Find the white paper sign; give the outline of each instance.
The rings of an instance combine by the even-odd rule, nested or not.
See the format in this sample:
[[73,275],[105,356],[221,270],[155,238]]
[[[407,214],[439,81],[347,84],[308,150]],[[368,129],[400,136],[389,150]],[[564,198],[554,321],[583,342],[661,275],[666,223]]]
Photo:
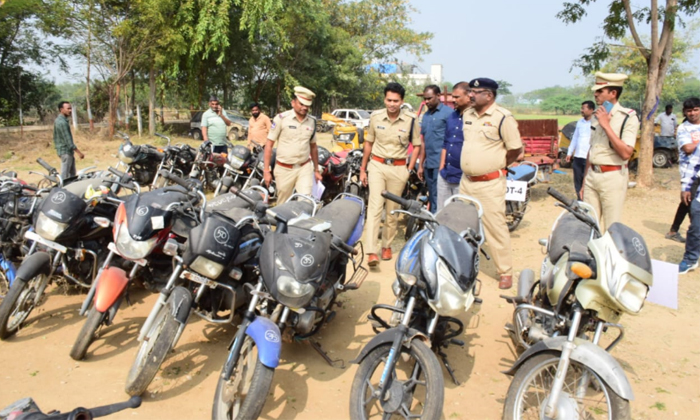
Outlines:
[[528,185],[526,181],[507,180],[507,184],[506,201],[518,201],[520,202],[525,201]]
[[156,230],[157,229],[163,229],[164,227],[164,220],[163,216],[153,216],[152,218],[151,216],[152,229]]
[[323,194],[325,190],[325,185],[321,182],[317,182],[314,174],[313,176],[312,174],[313,178],[312,195],[315,199],[320,201]]
[[654,276],[653,283],[650,289],[647,297],[647,301],[674,309],[678,309],[678,265],[652,259],[652,267]]

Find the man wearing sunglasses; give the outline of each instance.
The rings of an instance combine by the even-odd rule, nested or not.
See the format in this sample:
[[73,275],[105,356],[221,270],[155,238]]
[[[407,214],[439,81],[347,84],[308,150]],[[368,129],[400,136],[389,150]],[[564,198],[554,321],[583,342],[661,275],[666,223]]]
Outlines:
[[499,289],[509,289],[512,285],[512,262],[510,236],[506,222],[505,210],[506,178],[506,167],[517,159],[522,150],[522,143],[516,121],[510,112],[495,103],[498,85],[494,80],[486,78],[477,78],[469,82],[470,90],[468,94],[471,106],[463,114],[464,140],[461,157],[461,166],[463,174],[460,184],[460,193],[476,198],[482,204],[484,212],[483,221],[486,239],[499,276]]

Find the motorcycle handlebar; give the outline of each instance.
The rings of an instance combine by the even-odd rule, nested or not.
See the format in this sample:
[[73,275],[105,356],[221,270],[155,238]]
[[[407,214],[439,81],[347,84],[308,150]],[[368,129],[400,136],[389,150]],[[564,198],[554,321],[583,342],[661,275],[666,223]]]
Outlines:
[[128,141],[130,139],[128,135],[126,133],[119,131],[117,131],[118,135],[123,139]]
[[395,202],[399,204],[402,208],[406,210],[410,207],[411,203],[411,200],[407,200],[400,197],[385,190],[381,192],[381,196],[387,199]]
[[333,245],[341,250],[352,255],[356,255],[359,253],[358,250],[342,241],[340,238],[334,237],[332,243]]
[[36,162],[38,163],[48,171],[51,173],[56,171],[56,169],[54,168],[41,158],[37,158]]
[[110,166],[109,168],[108,166],[108,171],[113,174],[120,178],[124,177],[127,174],[124,172],[120,171],[115,168]]
[[230,187],[229,192],[244,200],[245,202],[254,207],[255,207],[257,203],[245,194],[242,194],[240,190],[236,187]]
[[101,417],[105,416],[121,411],[125,409],[132,409],[137,408],[141,405],[142,401],[141,396],[134,396],[127,401],[108,405],[91,409],[92,417]]
[[574,199],[569,199],[564,195],[552,187],[547,188],[547,193],[554,198],[563,204],[568,207],[572,207],[572,206],[576,200]]
[[160,176],[173,182],[187,189],[191,189],[191,185],[185,180],[165,170],[161,170],[160,172]]

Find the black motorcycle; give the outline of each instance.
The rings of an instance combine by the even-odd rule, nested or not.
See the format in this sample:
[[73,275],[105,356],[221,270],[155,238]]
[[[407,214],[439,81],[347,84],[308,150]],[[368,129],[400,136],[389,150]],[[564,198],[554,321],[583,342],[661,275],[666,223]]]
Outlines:
[[[268,197],[257,188],[236,196],[231,194],[219,195],[209,206],[202,197],[198,226],[192,228],[184,245],[170,238],[164,247],[164,252],[173,257],[175,263],[168,282],[161,292],[159,298],[140,331],[139,339],[141,343],[127,378],[125,389],[129,395],[139,395],[144,392],[157,373],[168,354],[176,345],[192,313],[210,322],[232,324],[236,311],[244,305],[246,298],[245,287],[250,285],[257,272],[257,256],[262,240],[260,229],[254,225],[256,208],[261,204],[265,205]],[[171,179],[183,186],[188,186],[187,182],[169,175]],[[202,193],[190,187],[191,193],[198,194]]]
[[197,154],[197,150],[186,144],[182,144],[170,145],[171,141],[169,137],[156,133],[155,135],[164,139],[167,141],[167,145],[157,151],[162,151],[164,156],[159,165],[150,188],[161,188],[169,185],[168,180],[160,175],[163,170],[182,178],[186,177]]
[[358,196],[363,199],[366,204],[369,200],[369,189],[367,186],[363,186],[360,180],[360,176],[363,154],[363,149],[354,149],[347,152],[346,159],[348,166],[345,183],[345,192]]
[[[273,179],[270,185],[267,187],[264,183],[264,147],[256,146],[252,153],[252,164],[249,166],[252,170],[250,175],[240,189],[245,191],[248,187],[259,185],[266,189],[268,193],[270,202],[274,202],[276,199],[276,181]],[[276,149],[272,149],[270,166],[272,171],[274,170],[276,159]]]
[[[213,405],[212,418],[216,420],[245,418],[253,419],[258,417],[265,403],[280,356],[282,334],[291,340],[309,338],[334,316],[333,305],[339,293],[359,288],[368,272],[361,266],[361,258],[354,260],[351,256],[359,253],[354,247],[359,240],[364,223],[364,204],[359,197],[343,194],[312,217],[307,214],[300,217],[290,211],[290,206],[299,205],[297,201],[290,201],[267,211],[268,216],[276,220],[276,230],[265,235],[260,257],[259,278],[232,344],[218,383]],[[350,278],[346,277],[346,268],[349,261],[353,263],[354,273]]]
[[51,281],[54,274],[60,274],[64,278],[81,287],[89,288],[96,275],[98,268],[107,254],[107,245],[111,236],[110,225],[120,201],[116,195],[121,187],[134,188],[131,184],[104,175],[74,181],[69,184],[53,188],[38,209],[32,230],[28,230],[25,234],[26,239],[33,242],[29,251],[17,271],[15,280],[7,295],[0,305],[0,339],[4,340],[16,333],[34,308],[40,304],[46,288]]
[[[256,162],[256,155],[249,149],[242,145],[235,145],[229,149],[228,163],[224,164],[224,171],[222,175],[224,178],[228,176],[232,177],[233,186],[241,190],[248,182],[254,171]],[[214,195],[216,198],[222,191],[223,183],[218,183]],[[261,148],[256,146],[256,153],[260,153]]]
[[[477,277],[479,270],[479,253],[483,235],[481,221],[483,211],[479,202],[471,197],[456,195],[436,216],[424,209],[422,203],[414,200],[407,200],[384,191],[382,196],[401,205],[403,210],[395,210],[424,222],[426,228],[418,232],[405,244],[396,261],[396,279],[392,286],[396,299],[395,305],[379,304],[372,306],[370,318],[375,332],[383,330],[367,344],[353,362],[360,364],[351,387],[350,404],[350,416],[352,420],[364,419],[374,416],[389,418],[394,415],[404,418],[438,419],[442,414],[444,394],[444,381],[438,355],[454,382],[458,383],[442,349],[451,344],[464,345],[458,338],[465,328],[456,316],[468,310],[474,302],[478,302]],[[385,320],[379,314],[379,310],[390,311],[389,319]]]
[[48,414],[43,413],[32,398],[25,398],[17,401],[0,411],[0,419],[23,420],[91,420],[94,418],[107,416],[126,409],[132,409],[140,407],[142,401],[140,397],[133,397],[126,402],[118,403],[87,409],[80,407],[73,410],[67,413],[61,413],[55,410],[50,411]]
[[[416,171],[410,171],[409,177],[407,181],[405,189],[401,197],[406,200],[415,200],[420,202],[424,206],[429,204],[427,183],[419,178]],[[422,219],[413,217],[407,220],[405,235],[405,240],[408,241],[417,232],[425,227]]]
[[[165,159],[166,155],[156,147],[148,144],[140,145],[133,144],[127,134],[119,131],[118,134],[124,141],[120,146],[117,154],[120,164],[116,169],[121,169],[132,176],[135,182],[142,186],[152,186],[156,178],[159,168],[161,168]],[[167,138],[167,137],[157,134],[160,137]]]

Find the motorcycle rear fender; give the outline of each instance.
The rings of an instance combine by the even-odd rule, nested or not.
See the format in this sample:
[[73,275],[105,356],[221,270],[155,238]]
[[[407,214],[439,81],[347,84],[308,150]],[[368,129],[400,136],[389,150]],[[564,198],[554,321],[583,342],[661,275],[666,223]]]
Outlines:
[[25,259],[17,270],[16,275],[16,280],[20,280],[25,282],[40,274],[49,275],[51,270],[51,255],[45,252],[36,252]]
[[278,326],[273,322],[267,318],[261,317],[257,317],[246,327],[246,334],[252,338],[258,348],[258,357],[261,363],[266,366],[273,369],[279,365],[279,361],[281,350],[281,335]]
[[168,302],[170,306],[171,313],[176,320],[181,324],[185,325],[190,313],[190,309],[192,308],[193,300],[192,294],[184,287],[179,286],[175,287],[168,298]]
[[[630,401],[634,400],[633,390],[625,373],[618,361],[602,348],[588,341],[576,338],[574,342],[576,346],[571,354],[571,359],[576,361],[588,367],[600,377],[618,396]],[[534,345],[524,352],[511,368],[503,373],[513,376],[520,366],[526,361],[537,354],[541,353],[554,351],[561,352],[567,339],[566,337],[553,337],[539,342]]]
[[[356,359],[349,362],[351,363],[360,364],[365,357],[375,348],[388,343],[393,343],[397,335],[402,333],[396,328],[392,328],[382,332],[371,339],[369,343],[364,347]],[[424,334],[414,329],[409,329],[408,332],[406,342],[411,342],[415,337],[423,341],[430,347],[430,341]]]
[[96,289],[94,303],[96,310],[102,313],[106,312],[118,299],[127,287],[129,279],[125,271],[116,267],[106,267],[100,276]]

